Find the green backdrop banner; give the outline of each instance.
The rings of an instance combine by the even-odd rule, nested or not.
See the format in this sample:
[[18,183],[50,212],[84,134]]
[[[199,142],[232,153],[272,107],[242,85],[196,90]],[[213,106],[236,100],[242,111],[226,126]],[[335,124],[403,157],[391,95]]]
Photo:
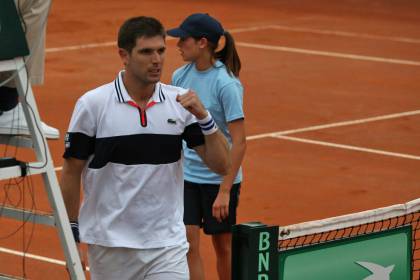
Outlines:
[[412,232],[411,226],[401,228],[337,241],[279,252],[279,279],[284,280],[300,280],[305,279],[320,280],[410,280],[412,272],[411,267],[411,248],[412,244],[411,240]]

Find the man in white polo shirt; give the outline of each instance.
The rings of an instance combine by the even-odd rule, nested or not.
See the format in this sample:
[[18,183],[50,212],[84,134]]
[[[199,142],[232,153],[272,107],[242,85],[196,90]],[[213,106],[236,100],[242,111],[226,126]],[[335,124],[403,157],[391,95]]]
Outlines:
[[[89,244],[88,250],[91,278],[103,280],[110,279],[189,279],[186,255],[188,248],[183,221],[183,175],[181,159],[182,139],[190,148],[194,148],[211,169],[220,174],[226,174],[230,167],[227,142],[194,92],[160,83],[165,53],[165,30],[158,20],[148,17],[136,17],[128,20],[121,26],[118,36],[119,54],[126,69],[119,73],[114,81],[86,93],[77,101],[65,140],[64,164],[61,180],[61,187],[75,239]],[[79,212],[81,178],[83,186],[83,201]]]

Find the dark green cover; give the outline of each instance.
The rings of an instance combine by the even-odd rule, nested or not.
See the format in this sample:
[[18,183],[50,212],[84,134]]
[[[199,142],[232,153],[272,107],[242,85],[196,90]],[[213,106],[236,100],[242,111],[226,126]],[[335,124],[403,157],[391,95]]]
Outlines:
[[233,226],[232,231],[232,280],[276,280],[278,277],[278,234],[279,226],[270,226],[257,222],[252,222]]
[[26,40],[16,8],[13,0],[0,0],[0,60],[5,60],[12,59],[16,57],[20,57],[28,55],[29,51]]

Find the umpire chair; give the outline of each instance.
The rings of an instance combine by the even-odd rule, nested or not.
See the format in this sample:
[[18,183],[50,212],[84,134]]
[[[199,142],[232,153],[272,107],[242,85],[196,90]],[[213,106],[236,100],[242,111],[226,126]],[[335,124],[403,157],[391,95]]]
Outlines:
[[[17,135],[0,134],[0,144],[11,145],[30,148],[34,149],[37,161],[28,163],[24,163],[12,158],[0,158],[0,180],[39,174],[42,176],[49,202],[53,210],[53,214],[48,214],[29,211],[25,209],[9,207],[1,207],[0,212],[0,219],[4,217],[17,220],[56,227],[66,260],[68,271],[72,280],[84,280],[85,276],[77,249],[68,220],[68,217],[58,182],[49,150],[46,139],[41,127],[41,121],[28,77],[24,57],[28,55],[29,51],[18,13],[13,0],[0,0],[0,72],[11,72],[16,85],[30,133],[29,137]],[[0,280],[7,279],[21,279],[11,276],[3,275],[0,270]],[[0,85],[5,81],[0,81]]]

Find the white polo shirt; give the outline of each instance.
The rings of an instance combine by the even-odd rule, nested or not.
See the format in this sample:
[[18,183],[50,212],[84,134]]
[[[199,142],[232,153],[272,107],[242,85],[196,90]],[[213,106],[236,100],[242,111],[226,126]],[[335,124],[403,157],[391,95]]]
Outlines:
[[66,148],[64,156],[88,160],[82,175],[84,196],[79,216],[81,242],[111,247],[146,248],[157,248],[182,244],[186,242],[185,229],[183,222],[183,175],[181,158],[182,150],[182,140],[186,141],[190,148],[204,144],[204,138],[194,116],[182,107],[176,100],[176,96],[186,90],[158,82],[146,110],[141,110],[127,93],[122,80],[123,70],[113,82],[102,86],[86,93],[78,101],[75,107],[65,141]]

